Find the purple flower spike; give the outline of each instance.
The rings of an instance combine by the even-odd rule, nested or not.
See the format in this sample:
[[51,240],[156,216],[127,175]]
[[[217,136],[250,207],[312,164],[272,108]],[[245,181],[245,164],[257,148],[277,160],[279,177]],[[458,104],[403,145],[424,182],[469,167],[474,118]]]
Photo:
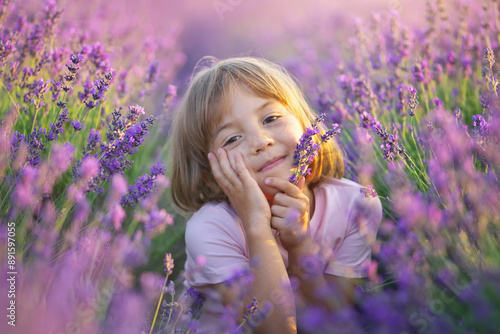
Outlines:
[[85,125],[79,121],[77,120],[73,120],[75,121],[71,122],[71,127],[72,125],[75,131],[79,131],[83,129],[85,129]]
[[58,135],[64,132],[64,126],[69,120],[69,113],[67,109],[63,109],[61,113],[59,114],[55,124],[50,123],[49,127],[50,131],[45,136],[48,141],[56,140],[58,139]]
[[369,185],[368,187],[362,188],[361,187],[360,192],[367,198],[374,198],[378,197],[378,195],[376,191],[374,190],[373,185]]
[[202,307],[205,301],[206,297],[191,287],[192,288],[189,288],[185,294],[188,300],[190,306],[188,312],[189,313],[191,314],[192,320],[196,320],[200,318],[202,313]]
[[436,108],[442,108],[444,105],[442,101],[438,98],[434,98],[434,100],[433,101],[436,106]]
[[165,271],[167,275],[168,275],[172,274],[172,270],[174,267],[174,261],[170,253],[166,253],[164,261],[165,267]]
[[146,198],[150,196],[153,190],[155,185],[156,179],[159,174],[164,175],[165,170],[165,166],[159,163],[152,166],[150,170],[150,174],[146,174],[138,179],[135,184],[129,187],[126,195],[122,197],[121,202],[122,205],[132,207],[136,205],[140,200]]
[[408,92],[408,105],[410,109],[409,114],[410,116],[414,116],[415,114],[414,112],[416,108],[418,105],[417,95],[417,91],[413,86],[409,85],[407,86]]
[[145,217],[145,231],[149,238],[153,238],[158,235],[162,234],[165,230],[167,226],[172,225],[174,221],[172,215],[167,213],[165,209],[159,209],[153,208]]
[[429,70],[429,66],[428,61],[424,59],[425,60],[419,61],[411,68],[411,70],[412,74],[415,81],[419,83],[422,83],[427,84],[431,81]]
[[88,100],[90,101],[85,101],[85,105],[86,103],[87,108],[92,109],[96,107],[96,105],[97,107],[99,103],[100,102],[96,101]]
[[[308,167],[312,162],[316,156],[321,144],[314,143],[313,136],[320,134],[320,129],[318,124],[323,121],[325,115],[321,114],[311,126],[311,128],[308,127],[300,139],[296,147],[296,150],[294,154],[294,165],[295,169],[293,174],[288,180],[295,185],[300,179],[303,176],[309,175],[311,171]],[[329,130],[324,134],[320,136],[321,143],[327,141],[340,132],[339,124],[332,124],[332,129]]]
[[75,55],[76,54],[71,54],[70,59],[72,63],[76,65],[77,64],[83,62],[84,58],[83,59],[83,55],[79,54]]

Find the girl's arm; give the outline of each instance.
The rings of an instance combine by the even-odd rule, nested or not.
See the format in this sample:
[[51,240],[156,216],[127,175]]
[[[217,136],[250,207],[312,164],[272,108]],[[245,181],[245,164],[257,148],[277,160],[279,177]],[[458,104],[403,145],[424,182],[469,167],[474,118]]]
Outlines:
[[[254,279],[253,288],[244,305],[250,303],[252,297],[256,297],[261,306],[266,301],[271,302],[274,306],[269,316],[256,331],[256,333],[296,333],[295,316],[295,308],[292,302],[287,308],[279,304],[279,300],[273,300],[279,297],[280,300],[293,300],[293,295],[285,266],[270,226],[271,212],[267,200],[259,187],[246,168],[241,155],[228,157],[224,149],[219,149],[217,156],[210,152],[208,156],[214,177],[230,201],[242,221],[245,231],[249,248],[250,258],[257,260],[257,265],[252,268]],[[222,296],[223,300],[230,303],[234,297],[227,288]]]
[[323,273],[323,264],[317,256],[320,247],[314,243],[309,232],[309,200],[302,191],[304,181],[303,177],[296,186],[286,180],[273,177],[268,180],[267,185],[278,189],[284,192],[276,195],[271,209],[272,213],[272,225],[280,231],[280,238],[284,247],[288,252],[288,273],[299,280],[299,290],[304,304],[321,306],[331,311],[340,310],[345,304],[354,304],[354,288],[363,283],[363,279],[353,279],[340,277]]

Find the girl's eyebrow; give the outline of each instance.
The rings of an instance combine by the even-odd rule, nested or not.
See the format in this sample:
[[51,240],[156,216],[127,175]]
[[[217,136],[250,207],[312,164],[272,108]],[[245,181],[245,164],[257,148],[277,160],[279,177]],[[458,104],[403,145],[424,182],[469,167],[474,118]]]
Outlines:
[[[233,123],[232,121],[225,123],[218,128],[216,130],[214,133],[213,138],[215,138],[219,132],[220,132],[226,128],[227,128],[234,124]],[[257,113],[261,111],[267,107],[269,105],[276,103],[276,101],[268,100],[259,107],[254,110],[254,113]]]

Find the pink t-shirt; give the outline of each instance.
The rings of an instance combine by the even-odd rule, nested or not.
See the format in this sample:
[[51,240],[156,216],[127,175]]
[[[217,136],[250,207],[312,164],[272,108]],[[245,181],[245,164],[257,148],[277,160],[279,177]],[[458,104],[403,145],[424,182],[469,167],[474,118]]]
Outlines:
[[[366,198],[360,191],[362,186],[350,180],[333,178],[314,188],[315,204],[314,214],[310,220],[310,231],[313,238],[321,247],[321,254],[325,257],[323,273],[350,278],[366,277],[371,255],[371,251],[382,216],[382,207],[379,198]],[[243,226],[235,211],[226,203],[207,203],[188,220],[185,234],[187,259],[185,265],[186,277],[185,286],[194,288],[206,295],[207,299],[203,308],[203,313],[198,323],[198,333],[217,332],[220,317],[224,309],[218,295],[205,285],[221,283],[231,278],[235,272],[249,268],[249,251]],[[277,240],[286,266],[288,265],[287,253]],[[205,259],[203,266],[197,265],[197,260],[200,256]]]

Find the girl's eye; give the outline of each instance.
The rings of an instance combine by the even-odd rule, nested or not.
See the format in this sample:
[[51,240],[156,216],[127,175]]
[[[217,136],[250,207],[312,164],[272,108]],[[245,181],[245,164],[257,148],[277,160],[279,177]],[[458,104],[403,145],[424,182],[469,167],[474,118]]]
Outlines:
[[223,144],[223,148],[224,147],[236,141],[239,137],[240,136],[234,136],[230,138]]
[[278,116],[271,116],[267,117],[264,121],[264,124],[267,124],[273,122],[279,118]]

